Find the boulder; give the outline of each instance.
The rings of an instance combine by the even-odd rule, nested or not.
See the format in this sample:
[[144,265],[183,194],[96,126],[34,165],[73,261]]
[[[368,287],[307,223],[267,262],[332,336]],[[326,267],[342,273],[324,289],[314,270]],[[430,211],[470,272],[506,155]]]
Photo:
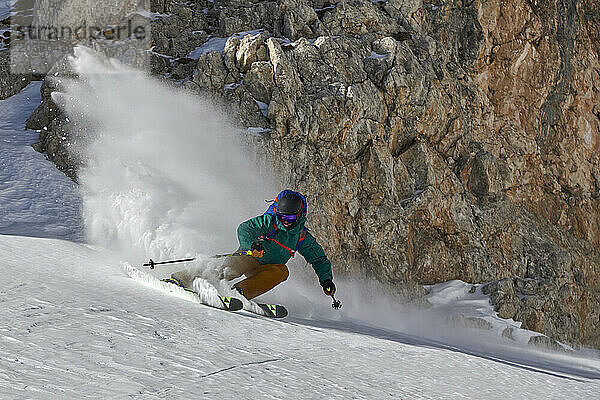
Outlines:
[[490,301],[494,306],[494,311],[496,311],[501,318],[513,318],[517,312],[520,305],[519,299],[516,294],[514,285],[512,279],[503,279],[487,284],[482,287],[482,293],[485,294],[490,295]]
[[475,329],[484,330],[489,330],[493,329],[493,325],[489,322],[484,319],[476,317],[467,317],[463,314],[459,314],[448,317],[448,322],[451,326],[455,327]]
[[261,34],[255,35],[246,35],[240,42],[235,55],[236,66],[241,73],[246,73],[251,68],[252,64],[258,61],[268,61],[269,59],[268,51],[266,45],[267,34]]
[[5,99],[19,92],[30,83],[34,76],[27,74],[14,73],[11,70],[11,58],[9,50],[2,50],[0,53],[0,99]]
[[546,336],[537,335],[539,336],[533,336],[529,338],[528,345],[530,346],[545,350],[548,350],[562,352],[567,352],[567,350],[556,341]]

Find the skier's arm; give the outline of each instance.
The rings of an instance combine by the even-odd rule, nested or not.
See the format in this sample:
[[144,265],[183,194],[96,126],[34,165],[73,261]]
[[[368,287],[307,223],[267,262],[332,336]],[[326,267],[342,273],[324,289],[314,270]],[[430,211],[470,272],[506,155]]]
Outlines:
[[237,232],[240,249],[245,250],[250,250],[254,242],[261,236],[268,234],[269,224],[268,215],[261,215],[241,223],[238,227]]
[[304,242],[298,252],[305,258],[307,262],[311,264],[317,275],[321,284],[327,280],[332,280],[333,278],[332,274],[331,263],[327,257],[322,247],[308,231],[305,236]]

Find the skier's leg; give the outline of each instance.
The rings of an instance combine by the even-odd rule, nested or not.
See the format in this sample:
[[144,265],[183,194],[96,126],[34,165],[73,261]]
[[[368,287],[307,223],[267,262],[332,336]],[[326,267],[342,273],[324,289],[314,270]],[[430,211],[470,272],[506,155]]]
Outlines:
[[235,256],[227,258],[223,265],[223,271],[220,277],[221,279],[232,280],[237,278],[249,272],[261,266],[260,262],[253,258],[248,256]]
[[[234,256],[227,259],[223,266],[223,274],[218,278],[223,279],[231,280],[243,275],[248,271],[250,271],[261,265],[258,261],[251,257],[245,256]],[[200,273],[196,272],[191,272],[187,270],[181,270],[171,274],[171,278],[176,280],[186,288],[192,288],[193,282],[196,277],[201,277]]]
[[289,275],[289,271],[284,264],[265,264],[245,273],[247,279],[241,281],[233,286],[247,299],[251,299],[260,295],[270,290],[287,279]]

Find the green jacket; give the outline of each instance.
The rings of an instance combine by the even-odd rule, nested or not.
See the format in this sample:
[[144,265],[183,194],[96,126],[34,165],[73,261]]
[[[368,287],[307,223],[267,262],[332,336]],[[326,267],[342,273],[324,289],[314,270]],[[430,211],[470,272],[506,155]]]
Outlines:
[[[298,225],[289,230],[284,227],[275,215],[267,214],[255,217],[240,224],[237,230],[238,238],[241,250],[249,250],[253,242],[257,241],[259,237],[269,235],[274,229],[274,224],[277,224],[277,231],[273,239],[293,250],[295,249],[306,221],[305,217],[301,216]],[[311,234],[307,231],[302,245],[298,251],[314,269],[321,283],[328,279],[332,279],[332,274],[331,263],[326,256],[322,247]],[[263,264],[285,264],[291,257],[290,252],[272,240],[263,242],[264,254],[263,258],[256,258],[256,260]]]

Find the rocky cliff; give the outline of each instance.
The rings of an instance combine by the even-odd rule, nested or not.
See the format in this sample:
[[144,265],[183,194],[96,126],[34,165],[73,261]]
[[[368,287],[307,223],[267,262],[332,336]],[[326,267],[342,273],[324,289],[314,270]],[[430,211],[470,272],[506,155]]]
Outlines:
[[0,99],[4,99],[17,93],[34,80],[42,79],[42,75],[36,74],[29,70],[24,70],[15,66],[11,56],[10,46],[11,42],[11,33],[14,20],[29,22],[31,19],[31,9],[33,6],[33,0],[17,0],[12,3],[12,8],[3,8],[0,12]]
[[[221,100],[238,111],[240,123],[262,133],[261,143],[283,183],[297,183],[310,197],[312,227],[334,262],[335,274],[379,279],[401,294],[417,298],[424,292],[423,285],[455,279],[476,283],[491,282],[486,289],[500,316],[522,321],[525,328],[538,331],[570,344],[600,347],[600,92],[599,33],[600,5],[590,0],[525,1],[317,0],[250,1],[218,0],[181,2],[155,1],[152,5],[152,66],[154,72],[178,82],[188,89]],[[45,102],[30,121],[30,127],[47,128],[40,149],[54,143],[58,155],[66,128],[56,129],[60,117],[46,95]],[[57,162],[75,173],[67,157]],[[221,39],[219,51],[210,51]]]

